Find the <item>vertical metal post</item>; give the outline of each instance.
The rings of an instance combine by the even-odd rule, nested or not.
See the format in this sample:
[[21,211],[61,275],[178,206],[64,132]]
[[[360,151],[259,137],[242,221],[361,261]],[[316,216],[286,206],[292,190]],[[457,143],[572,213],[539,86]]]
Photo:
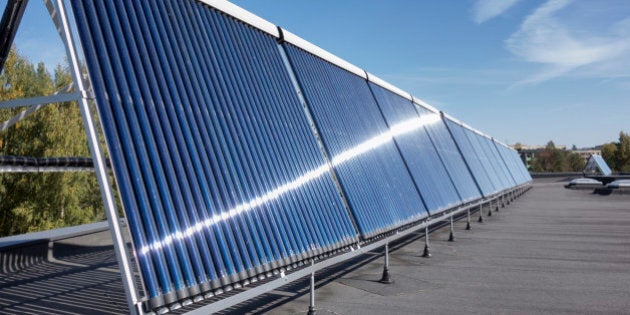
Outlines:
[[479,223],[483,223],[483,204],[482,202],[479,206],[479,216],[478,221]]
[[471,219],[470,208],[468,208],[467,211],[467,219],[466,230],[471,230]]
[[449,242],[453,242],[454,240],[454,228],[453,215],[451,215],[450,218],[450,232],[448,240]]
[[432,257],[431,256],[429,245],[429,227],[428,223],[425,227],[425,246],[424,248],[422,257],[428,258]]
[[120,266],[123,285],[126,294],[130,314],[139,314],[143,313],[139,300],[139,296],[132,271],[131,266],[131,261],[126,246],[120,224],[114,196],[109,180],[106,163],[102,149],[100,145],[98,134],[88,101],[88,94],[82,77],[80,65],[73,35],[69,25],[68,16],[64,0],[56,0],[57,11],[61,22],[60,27],[60,33],[63,34],[63,39],[72,74],[77,90],[81,95],[79,103],[84,125],[88,139],[91,155],[94,162],[95,171],[100,188],[103,201],[117,258],[118,265]]
[[496,213],[497,212],[498,212],[502,201],[501,196],[500,194],[500,196],[496,198],[496,205],[494,209]]
[[308,310],[307,314],[310,315],[314,315],[316,314],[315,303],[315,277],[314,264],[314,260],[311,260],[311,265],[313,269],[313,270],[310,277],[310,301]]
[[503,194],[501,194],[498,198],[497,196],[496,203],[495,212],[499,212],[500,207],[504,207],[503,202]]
[[491,199],[489,202],[488,214],[487,215],[488,217],[492,216],[493,205],[493,201],[496,199]]
[[384,249],[385,253],[384,258],[385,261],[383,271],[382,278],[378,281],[385,284],[387,284],[393,283],[393,282],[390,277],[389,272],[389,253],[388,242],[386,242]]

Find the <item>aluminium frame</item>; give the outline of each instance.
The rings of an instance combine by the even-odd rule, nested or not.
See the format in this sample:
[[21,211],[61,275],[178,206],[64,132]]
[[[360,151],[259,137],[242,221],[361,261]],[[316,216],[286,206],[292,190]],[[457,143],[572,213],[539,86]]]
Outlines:
[[121,272],[121,276],[130,314],[143,314],[142,301],[135,281],[130,254],[128,252],[119,217],[114,194],[109,178],[104,152],[100,142],[95,120],[89,103],[93,100],[89,93],[82,75],[79,60],[79,55],[73,33],[71,29],[65,0],[55,0],[54,4],[49,0],[43,0],[57,29],[61,36],[65,48],[76,89],[80,96],[78,101],[85,129],[97,179],[99,185],[107,219],[113,242],[118,264]]

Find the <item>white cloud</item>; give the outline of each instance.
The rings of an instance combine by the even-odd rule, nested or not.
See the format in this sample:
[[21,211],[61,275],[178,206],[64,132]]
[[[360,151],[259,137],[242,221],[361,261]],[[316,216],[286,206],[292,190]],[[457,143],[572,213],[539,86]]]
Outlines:
[[477,0],[473,8],[473,19],[476,23],[481,24],[502,14],[515,4],[521,0]]
[[[506,46],[509,51],[526,61],[543,65],[543,69],[536,74],[519,82],[518,84],[534,84],[555,78],[578,72],[582,75],[594,77],[625,76],[623,74],[610,72],[616,65],[625,64],[630,60],[630,34],[624,26],[630,24],[628,19],[609,22],[607,29],[596,31],[588,27],[592,22],[587,14],[575,14],[568,9],[572,4],[573,0],[549,0],[538,8],[524,20],[519,29],[506,40]],[[601,2],[597,2],[592,5],[603,6]]]

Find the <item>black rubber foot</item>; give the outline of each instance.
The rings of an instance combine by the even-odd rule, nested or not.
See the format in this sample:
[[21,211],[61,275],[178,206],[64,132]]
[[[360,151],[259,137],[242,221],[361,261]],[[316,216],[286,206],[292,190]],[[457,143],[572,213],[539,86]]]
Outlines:
[[453,232],[450,232],[448,240],[450,242],[454,242],[454,236]]
[[429,258],[431,257],[431,254],[428,246],[426,245],[425,244],[424,250],[422,256],[422,257]]
[[495,212],[499,212],[499,208],[498,205],[495,209]]
[[382,278],[378,281],[381,283],[385,284],[389,284],[393,283],[393,280],[391,279],[387,268],[384,268],[383,271]]
[[492,216],[492,210],[489,210],[488,212],[488,216]]
[[480,215],[478,221],[479,223],[483,223],[483,216]]
[[470,222],[467,222],[465,230],[466,229],[467,230],[471,230],[471,227]]
[[315,308],[311,306],[309,306],[308,310],[307,315],[315,315],[317,313]]

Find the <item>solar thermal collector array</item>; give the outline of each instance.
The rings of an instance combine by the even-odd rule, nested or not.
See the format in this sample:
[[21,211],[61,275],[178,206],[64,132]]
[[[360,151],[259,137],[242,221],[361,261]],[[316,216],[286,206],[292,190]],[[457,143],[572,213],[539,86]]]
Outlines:
[[70,0],[116,179],[128,221],[150,311],[199,296],[217,293],[244,282],[254,281],[307,260],[323,257],[460,205],[512,189],[531,180],[515,151],[439,113],[404,92],[288,32],[233,5],[217,1]]

